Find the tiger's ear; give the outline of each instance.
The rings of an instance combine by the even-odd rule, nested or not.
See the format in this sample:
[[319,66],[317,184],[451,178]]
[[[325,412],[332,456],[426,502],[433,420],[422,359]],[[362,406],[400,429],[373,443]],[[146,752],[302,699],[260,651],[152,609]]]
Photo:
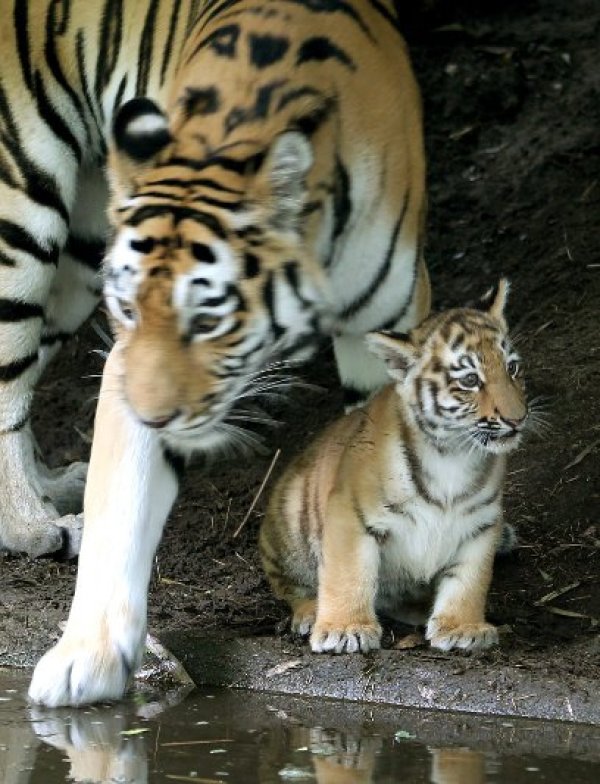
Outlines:
[[485,310],[496,320],[505,325],[504,310],[508,299],[508,295],[510,288],[510,282],[505,278],[501,278],[496,286],[489,289],[483,297],[478,305],[478,309]]
[[388,373],[394,380],[403,379],[410,368],[417,361],[418,351],[409,334],[382,331],[368,333],[364,338],[370,351],[380,357],[385,361]]
[[166,116],[156,103],[146,98],[135,98],[120,106],[113,123],[112,144],[109,160],[108,175],[113,194],[118,201],[127,198],[131,193],[136,175],[148,168],[154,163],[158,155],[172,140]]
[[288,131],[277,136],[267,153],[250,188],[249,200],[267,208],[269,221],[274,228],[281,230],[296,230],[304,203],[307,190],[305,180],[314,160],[312,147],[308,139],[302,133],[295,131]]

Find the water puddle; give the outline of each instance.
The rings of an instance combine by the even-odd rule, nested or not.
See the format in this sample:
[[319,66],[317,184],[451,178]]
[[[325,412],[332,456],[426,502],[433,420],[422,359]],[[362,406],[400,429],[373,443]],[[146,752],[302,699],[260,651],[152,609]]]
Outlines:
[[600,729],[585,726],[417,711],[226,690],[197,690],[187,694],[139,695],[115,706],[49,711],[29,706],[24,697],[27,681],[23,675],[0,670],[0,784],[55,784],[62,782],[141,784],[148,782],[194,782],[198,784],[286,784],[293,782],[323,784],[362,784],[394,782],[448,784],[511,783],[585,784],[600,781]]

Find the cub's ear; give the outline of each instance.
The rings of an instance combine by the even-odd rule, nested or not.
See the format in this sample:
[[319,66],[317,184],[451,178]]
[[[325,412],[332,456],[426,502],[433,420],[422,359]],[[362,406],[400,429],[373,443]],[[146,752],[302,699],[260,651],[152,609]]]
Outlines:
[[297,131],[288,131],[277,136],[267,153],[250,187],[248,196],[250,201],[266,207],[268,214],[268,219],[273,227],[280,230],[295,230],[304,204],[307,190],[305,180],[314,160],[312,147],[307,137]]
[[108,174],[112,190],[117,200],[126,199],[131,193],[136,175],[152,165],[158,155],[172,140],[166,116],[156,103],[146,98],[135,98],[120,106],[113,123],[112,142],[109,160]]
[[508,298],[510,287],[509,281],[505,278],[501,278],[496,286],[489,289],[484,295],[477,305],[478,309],[487,311],[494,319],[504,324],[505,322],[504,311]]
[[393,379],[403,379],[410,368],[416,362],[418,351],[409,334],[383,331],[368,333],[364,338],[370,351],[380,357],[385,361],[388,373]]

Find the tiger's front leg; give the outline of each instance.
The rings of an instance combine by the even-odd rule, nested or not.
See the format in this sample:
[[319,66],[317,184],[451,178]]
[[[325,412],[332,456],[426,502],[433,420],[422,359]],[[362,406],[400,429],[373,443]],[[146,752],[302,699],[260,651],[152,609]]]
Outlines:
[[486,648],[498,642],[498,633],[496,627],[485,621],[485,607],[492,576],[493,562],[503,523],[498,520],[495,524],[478,532],[461,546],[455,556],[452,563],[447,566],[439,581],[432,612],[426,628],[426,637],[433,647],[445,650],[456,648],[464,650],[472,650]]
[[335,494],[330,501],[327,510],[327,523],[323,528],[322,556],[319,566],[317,612],[310,640],[312,651],[316,653],[352,653],[360,651],[364,653],[380,647],[382,630],[375,613],[375,607],[380,559],[379,547],[375,539],[367,533],[357,516],[350,499]]
[[96,417],[94,438],[84,502],[85,522],[75,594],[66,628],[58,644],[45,654],[35,669],[29,692],[31,700],[48,706],[79,705],[121,697],[143,654],[146,629],[147,594],[153,560],[165,521],[178,491],[178,479],[166,458],[158,434],[139,424],[129,411],[121,393],[121,346],[117,343],[112,350],[105,367]]

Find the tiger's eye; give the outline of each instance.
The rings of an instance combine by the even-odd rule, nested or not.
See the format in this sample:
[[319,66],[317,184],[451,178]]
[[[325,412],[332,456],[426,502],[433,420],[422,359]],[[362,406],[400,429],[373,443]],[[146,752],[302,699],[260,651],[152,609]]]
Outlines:
[[480,379],[477,373],[470,373],[460,378],[460,383],[463,387],[472,389],[480,387]]
[[519,365],[517,361],[515,360],[511,360],[507,365],[507,370],[509,374],[513,377],[516,376],[519,370]]

